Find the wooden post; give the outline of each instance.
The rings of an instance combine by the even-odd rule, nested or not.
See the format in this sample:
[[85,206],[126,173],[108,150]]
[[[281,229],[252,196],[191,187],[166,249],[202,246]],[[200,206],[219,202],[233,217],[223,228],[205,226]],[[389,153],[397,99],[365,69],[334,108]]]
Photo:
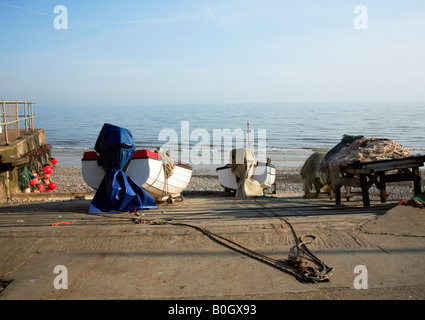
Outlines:
[[380,181],[379,187],[380,191],[380,195],[381,203],[386,203],[387,199],[386,188],[385,176],[385,172],[380,172],[379,177]]
[[351,186],[345,186],[346,196],[346,201],[348,202],[350,201],[351,193]]
[[365,174],[360,174],[360,181],[362,192],[362,196],[364,207],[370,207],[369,190],[368,192],[367,181],[367,175]]
[[421,193],[421,177],[419,169],[419,167],[413,167],[412,169],[412,173],[418,178],[413,180],[414,184],[414,194],[415,196]]
[[341,187],[343,186],[339,185],[336,185],[335,188],[335,199],[336,205],[340,205],[341,203]]

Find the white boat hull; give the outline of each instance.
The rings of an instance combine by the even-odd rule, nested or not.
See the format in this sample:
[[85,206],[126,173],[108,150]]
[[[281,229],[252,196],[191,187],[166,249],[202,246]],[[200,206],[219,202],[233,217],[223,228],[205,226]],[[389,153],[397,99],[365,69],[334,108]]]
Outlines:
[[[146,150],[139,150],[143,152],[136,153],[131,160],[124,172],[130,177],[148,193],[157,200],[161,201],[166,199],[179,197],[181,193],[189,184],[192,174],[192,169],[188,164],[176,163],[173,174],[169,179],[165,179],[163,163],[157,154]],[[87,184],[94,189],[98,188],[105,174],[105,169],[97,164],[97,155],[93,152],[90,154],[85,152],[82,162],[82,175]]]
[[[269,163],[263,163],[259,162],[254,171],[252,177],[252,179],[259,182],[263,190],[271,187],[275,182],[276,169],[275,166]],[[230,164],[216,169],[219,181],[222,187],[228,190],[237,190],[238,186],[236,176],[232,173]]]

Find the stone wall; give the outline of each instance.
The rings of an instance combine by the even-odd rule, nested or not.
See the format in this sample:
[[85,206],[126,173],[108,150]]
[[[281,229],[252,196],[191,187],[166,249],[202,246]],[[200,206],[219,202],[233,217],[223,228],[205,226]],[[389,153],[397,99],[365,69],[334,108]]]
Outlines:
[[[6,159],[22,159],[26,153],[38,148],[46,143],[45,133],[45,129],[35,129],[32,134],[27,134],[5,146],[0,146],[0,155]],[[18,175],[19,167],[14,167],[12,171],[6,171],[0,172],[0,202],[5,202],[15,194],[20,194],[22,192],[19,186],[19,179]]]

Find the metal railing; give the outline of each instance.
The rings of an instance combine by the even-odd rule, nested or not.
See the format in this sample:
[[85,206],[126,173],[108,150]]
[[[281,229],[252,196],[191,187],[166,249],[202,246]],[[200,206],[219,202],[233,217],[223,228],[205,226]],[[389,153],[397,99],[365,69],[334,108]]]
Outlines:
[[0,132],[0,144],[7,145],[11,142],[17,139],[22,137],[23,134],[27,134],[34,131],[34,118],[37,117],[33,115],[33,106],[34,102],[20,101],[10,101],[0,100],[0,107],[2,107],[1,113]]

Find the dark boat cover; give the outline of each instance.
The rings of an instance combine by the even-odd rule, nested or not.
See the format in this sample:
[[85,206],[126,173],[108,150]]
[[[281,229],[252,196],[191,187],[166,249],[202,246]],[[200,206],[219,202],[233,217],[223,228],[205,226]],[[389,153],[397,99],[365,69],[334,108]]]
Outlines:
[[153,209],[157,208],[154,198],[133,181],[131,177],[127,176],[123,171],[123,169],[136,151],[134,141],[131,132],[124,128],[105,123],[99,135],[95,145],[95,151],[99,154],[98,164],[106,169],[105,175],[91,203],[89,213],[95,213],[106,212],[110,213],[127,212],[136,210]]

